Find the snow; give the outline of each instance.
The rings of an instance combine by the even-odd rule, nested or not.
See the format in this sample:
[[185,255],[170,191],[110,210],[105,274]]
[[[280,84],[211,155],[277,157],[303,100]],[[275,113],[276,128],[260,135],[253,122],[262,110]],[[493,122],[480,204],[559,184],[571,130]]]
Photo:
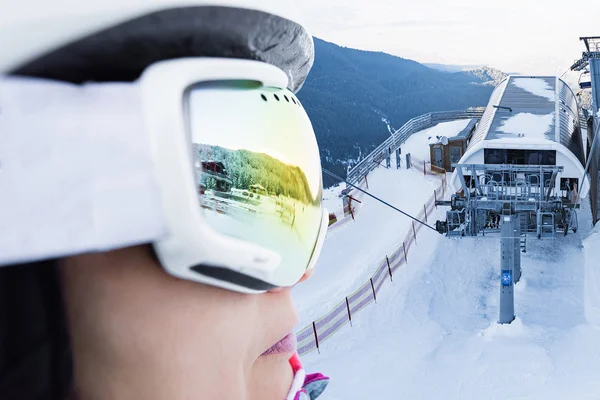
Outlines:
[[[358,288],[371,276],[386,254],[390,254],[401,245],[408,228],[412,226],[412,220],[387,206],[368,196],[364,196],[356,220],[328,232],[315,272],[309,283],[296,286],[293,295],[302,306],[299,328],[303,327],[322,315],[345,297]],[[407,171],[403,162],[401,169],[379,167],[368,176],[369,192],[408,213],[416,216],[423,208],[423,204],[432,196],[434,191],[440,184],[440,178],[435,176],[424,176],[421,168],[414,167]],[[395,157],[392,157],[392,165],[395,165]],[[375,237],[378,245],[372,245]]]
[[345,189],[345,184],[341,183],[324,190],[323,193],[323,206],[327,209],[329,213],[334,212],[339,220],[343,216],[343,208],[342,199],[339,197],[342,190]]
[[554,102],[556,98],[555,96],[555,92],[552,88],[547,82],[542,79],[536,78],[517,78],[512,81],[516,86],[531,93],[541,97],[545,97]]
[[554,121],[554,114],[539,115],[528,113],[519,113],[505,120],[499,130],[506,133],[515,134],[523,134],[526,139],[542,140],[547,141],[549,140],[544,136],[551,128]]
[[[597,399],[600,392],[600,277],[597,249],[600,244],[600,226],[589,232],[591,224],[589,204],[585,201],[579,213],[580,228],[577,233],[550,242],[529,238],[527,252],[522,255],[523,278],[515,287],[515,309],[517,318],[511,325],[498,325],[499,281],[499,237],[447,238],[427,229],[420,231],[416,246],[408,253],[408,262],[395,273],[393,283],[386,282],[379,293],[377,304],[371,304],[352,318],[353,326],[345,325],[330,339],[320,344],[321,354],[313,352],[302,357],[308,371],[320,371],[331,377],[331,384],[319,400],[373,399],[377,400],[416,399]],[[409,224],[404,219],[366,197],[359,218],[326,238],[322,257],[313,278],[293,289],[301,320],[299,327],[326,313],[346,295],[352,292],[372,274],[381,257],[403,237]],[[371,192],[415,213],[436,184],[430,178],[412,171],[378,169],[368,176]],[[429,221],[443,218],[444,209],[440,207]]]
[[595,326],[600,328],[600,271],[597,270],[600,268],[600,261],[598,261],[598,250],[600,247],[600,222],[596,227],[592,230],[587,238],[583,242],[585,258],[586,274],[586,316],[589,322]]
[[[436,136],[445,136],[449,138],[456,137],[469,123],[471,119],[463,119],[439,124],[433,127],[414,134],[401,146],[402,150],[402,168],[405,168],[405,155],[409,152],[414,159],[425,161],[430,161],[429,143],[431,139],[437,141]],[[339,184],[332,187],[325,189],[323,193],[323,203],[329,212],[334,212],[339,220],[343,215],[343,208],[342,199],[340,196],[341,191],[346,188],[345,184]],[[396,166],[395,157],[393,155],[392,160],[392,169]]]

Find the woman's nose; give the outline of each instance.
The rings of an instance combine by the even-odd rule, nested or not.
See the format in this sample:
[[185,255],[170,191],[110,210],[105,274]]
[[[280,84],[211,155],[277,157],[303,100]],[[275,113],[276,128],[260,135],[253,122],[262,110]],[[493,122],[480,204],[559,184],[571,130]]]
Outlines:
[[315,268],[310,268],[312,269],[307,270],[302,277],[298,282],[299,283],[305,282],[307,280],[313,275]]
[[[310,278],[314,272],[314,268],[311,269],[306,271],[301,278],[296,284],[296,285],[300,283],[304,282]],[[278,287],[280,288],[276,288],[269,290],[268,289],[268,293],[277,293],[281,291],[286,288]]]

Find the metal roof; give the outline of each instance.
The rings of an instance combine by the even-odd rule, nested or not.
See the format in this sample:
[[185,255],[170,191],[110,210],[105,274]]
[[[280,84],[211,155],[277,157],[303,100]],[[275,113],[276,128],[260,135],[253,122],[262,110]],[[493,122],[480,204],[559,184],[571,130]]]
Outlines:
[[[534,138],[538,143],[544,141],[561,143],[566,147],[584,164],[585,160],[578,115],[578,106],[577,101],[572,91],[565,82],[556,77],[509,76],[498,85],[492,94],[490,100],[470,143],[469,149],[484,140],[505,140],[512,143],[523,141],[523,146],[527,146],[526,138]],[[537,132],[528,135],[532,130]]]
[[450,140],[459,139],[467,139],[469,136],[474,127],[477,123],[478,122],[478,118],[471,118],[468,123],[466,127],[454,137],[450,138]]

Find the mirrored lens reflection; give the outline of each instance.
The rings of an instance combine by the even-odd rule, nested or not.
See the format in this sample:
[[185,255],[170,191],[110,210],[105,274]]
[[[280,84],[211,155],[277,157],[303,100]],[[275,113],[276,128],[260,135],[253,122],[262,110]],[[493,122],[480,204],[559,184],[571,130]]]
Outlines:
[[[195,116],[191,116],[193,130],[195,173],[199,200],[206,220],[218,232],[254,243],[278,253],[282,256],[282,263],[276,274],[277,281],[293,283],[289,279],[298,279],[307,266],[314,248],[322,218],[321,201],[321,179],[318,149],[311,126],[292,126],[293,121],[287,120],[287,129],[282,131],[275,121],[259,122],[260,129],[237,129],[235,120],[216,122],[224,129],[216,129],[214,125],[209,128],[205,112],[199,111]],[[193,90],[190,96],[190,109],[194,110],[204,96],[195,96]],[[257,113],[246,121],[238,121],[250,127],[261,113]],[[258,93],[257,107],[264,106]],[[220,132],[212,136],[206,132]]]

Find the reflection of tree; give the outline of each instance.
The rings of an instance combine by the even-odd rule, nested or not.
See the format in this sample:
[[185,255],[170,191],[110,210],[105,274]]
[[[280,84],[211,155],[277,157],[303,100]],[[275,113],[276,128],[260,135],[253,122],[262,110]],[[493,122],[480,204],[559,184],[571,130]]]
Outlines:
[[260,184],[271,194],[282,195],[290,197],[307,204],[317,201],[311,193],[305,173],[297,166],[291,166],[263,153],[257,153],[246,150],[231,150],[216,146],[194,144],[196,160],[201,162],[212,161],[222,162],[227,172],[228,178],[232,180],[234,188],[247,189],[254,184]]

